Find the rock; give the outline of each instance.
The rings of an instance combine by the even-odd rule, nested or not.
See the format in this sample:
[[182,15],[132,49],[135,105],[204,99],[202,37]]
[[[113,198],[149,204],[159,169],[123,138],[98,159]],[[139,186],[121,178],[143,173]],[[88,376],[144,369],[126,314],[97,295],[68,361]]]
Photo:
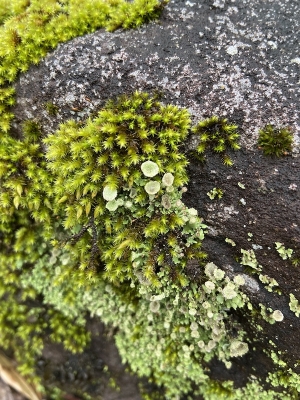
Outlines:
[[0,398],[3,400],[14,400],[13,396],[9,387],[1,380],[0,381]]
[[[141,400],[138,388],[138,379],[125,371],[125,367],[122,363],[113,339],[106,328],[101,322],[94,319],[89,321],[88,328],[92,335],[92,339],[90,344],[82,354],[73,354],[65,350],[62,345],[47,341],[43,354],[38,366],[38,374],[43,377],[44,384],[48,387],[59,387],[68,394],[65,400],[80,400],[83,392],[88,392],[93,400]],[[113,381],[115,386],[111,386]]]
[[25,398],[20,394],[16,392],[13,392],[9,386],[1,379],[0,380],[0,399],[3,400],[25,400]]
[[[20,121],[33,118],[40,121],[46,134],[52,132],[66,119],[84,120],[98,110],[108,99],[137,90],[160,94],[162,102],[175,104],[189,109],[193,123],[212,115],[222,116],[239,125],[241,150],[231,154],[235,165],[230,168],[224,166],[217,154],[209,154],[205,165],[190,157],[189,169],[190,183],[183,200],[190,207],[195,207],[208,225],[211,233],[204,241],[204,248],[213,262],[221,268],[230,265],[230,274],[247,273],[248,295],[256,307],[260,303],[275,310],[282,310],[284,321],[271,325],[263,322],[265,340],[257,343],[256,350],[244,358],[234,361],[230,373],[216,362],[211,364],[212,376],[219,379],[233,379],[238,386],[255,370],[263,375],[271,366],[263,352],[267,340],[272,340],[283,353],[291,368],[300,358],[300,321],[289,308],[289,293],[300,297],[300,271],[291,264],[291,260],[283,260],[275,249],[275,242],[281,242],[300,256],[299,196],[300,176],[299,144],[300,138],[300,120],[298,42],[295,32],[299,29],[299,5],[297,0],[264,2],[259,0],[191,1],[172,0],[166,8],[160,21],[144,26],[136,31],[120,31],[108,33],[101,30],[61,45],[36,67],[32,68],[15,83],[18,95],[13,130],[16,136],[21,136]],[[291,127],[294,137],[292,154],[281,158],[266,157],[257,148],[258,130],[267,124]],[[263,266],[263,273],[278,281],[281,294],[267,291],[256,274],[252,275],[241,264],[241,250],[255,249],[256,260]],[[223,189],[224,195],[220,200],[210,200],[206,193],[215,187]],[[59,108],[56,116],[50,116],[44,107],[50,102]],[[250,332],[254,331],[242,314],[239,318]],[[225,242],[226,238],[235,242],[235,247]]]

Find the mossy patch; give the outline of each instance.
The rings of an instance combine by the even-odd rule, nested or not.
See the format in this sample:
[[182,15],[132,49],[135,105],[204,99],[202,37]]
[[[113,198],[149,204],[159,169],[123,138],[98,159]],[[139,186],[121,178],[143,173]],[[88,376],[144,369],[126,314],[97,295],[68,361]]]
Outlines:
[[264,154],[268,156],[274,156],[278,157],[286,155],[291,151],[292,147],[293,137],[291,129],[288,127],[280,127],[282,128],[275,127],[269,124],[259,131],[259,135],[258,142],[259,148],[261,148]]
[[[256,398],[258,391],[264,399],[283,398],[297,391],[296,374],[291,370],[281,379],[280,373],[273,375],[273,384],[283,389],[281,393],[265,390],[255,381],[236,391],[231,382],[217,383],[210,379],[207,372],[209,361],[215,356],[230,369],[232,357],[241,357],[250,349],[245,333],[233,316],[233,310],[240,309],[247,313],[245,306],[250,300],[242,293],[243,278],[231,279],[218,267],[206,261],[207,255],[200,249],[207,228],[195,209],[187,207],[182,200],[183,186],[188,180],[186,169],[188,162],[181,145],[191,129],[188,111],[171,105],[164,105],[146,94],[138,93],[109,102],[94,118],[79,124],[71,120],[60,126],[59,130],[44,140],[39,122],[31,119],[23,124],[23,141],[14,139],[8,135],[13,114],[8,111],[14,103],[14,93],[9,84],[32,63],[38,63],[43,56],[60,42],[102,27],[111,30],[138,26],[158,15],[164,3],[142,0],[129,3],[121,0],[91,2],[64,1],[38,2],[16,1],[11,4],[3,3],[0,18],[4,22],[0,32],[3,43],[1,51],[0,125],[3,135],[0,148],[1,265],[0,269],[3,280],[0,285],[4,305],[0,310],[1,346],[13,351],[23,374],[30,375],[34,370],[35,357],[41,353],[45,333],[71,351],[81,351],[90,338],[85,328],[87,311],[119,329],[116,339],[123,360],[129,362],[133,371],[163,386],[166,391],[164,398],[176,398],[192,392],[194,387],[206,398]],[[237,127],[218,117],[213,117],[198,124],[193,130],[200,135],[198,154],[209,148],[222,155],[225,165],[232,165],[227,149],[239,149]],[[187,273],[190,267],[199,271],[198,280],[192,280]],[[280,310],[272,312],[272,322],[281,322]],[[49,103],[46,107],[50,116],[56,113],[56,108]],[[298,312],[298,303],[292,298],[292,309]],[[251,257],[252,265],[257,261]]]
[[[138,375],[147,377],[165,388],[165,397],[170,399],[190,393],[195,384],[206,399],[214,393],[228,394],[230,383],[215,387],[209,378],[205,366],[215,356],[230,369],[232,357],[242,357],[249,349],[246,334],[231,314],[231,310],[252,308],[246,295],[240,290],[245,281],[241,275],[231,279],[217,266],[206,261],[207,255],[200,249],[207,229],[195,208],[189,208],[182,202],[183,186],[188,180],[186,169],[188,162],[182,150],[182,144],[191,130],[189,114],[186,110],[170,105],[163,105],[154,97],[137,92],[110,102],[93,118],[84,123],[66,122],[54,133],[45,138],[36,121],[28,121],[24,126],[23,141],[4,136],[0,150],[1,191],[0,202],[3,252],[1,265],[3,280],[2,293],[10,300],[0,314],[4,329],[1,343],[3,347],[14,349],[17,360],[22,361],[21,371],[28,374],[33,368],[35,357],[42,351],[44,330],[51,329],[51,338],[72,351],[79,351],[87,344],[88,336],[85,327],[87,312],[118,328],[116,342],[122,357]],[[28,320],[20,317],[25,311],[33,315],[34,324],[26,329]],[[43,295],[43,303],[29,312],[30,304]],[[197,269],[199,278],[192,280],[187,272],[190,268]],[[232,399],[241,397],[248,386],[241,391],[230,390]],[[274,310],[269,322],[275,323],[281,320]],[[256,260],[253,254],[250,259],[252,268]],[[15,332],[14,341],[10,341],[13,328]],[[7,322],[8,315],[13,316],[11,323]]]

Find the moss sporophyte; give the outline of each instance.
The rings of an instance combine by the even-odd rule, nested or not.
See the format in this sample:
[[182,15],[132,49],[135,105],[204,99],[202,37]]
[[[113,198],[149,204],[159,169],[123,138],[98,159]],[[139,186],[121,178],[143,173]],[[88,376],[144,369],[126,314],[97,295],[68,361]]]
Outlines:
[[[65,349],[75,352],[82,351],[90,340],[85,318],[88,313],[117,328],[116,342],[122,358],[138,375],[147,377],[166,389],[163,399],[176,399],[195,391],[206,399],[223,398],[255,398],[258,391],[264,399],[275,399],[273,390],[265,390],[256,382],[249,382],[244,388],[234,389],[231,381],[221,383],[211,380],[207,371],[209,361],[216,357],[229,368],[234,357],[241,357],[248,352],[250,342],[240,324],[233,317],[233,310],[251,308],[248,297],[242,291],[245,281],[241,274],[231,278],[218,266],[208,261],[201,247],[207,228],[195,209],[187,207],[182,200],[188,178],[186,169],[188,161],[183,150],[184,141],[192,130],[200,139],[197,151],[201,157],[207,148],[221,154],[226,165],[233,163],[226,151],[239,149],[237,127],[216,116],[201,122],[191,130],[189,111],[170,105],[163,105],[154,97],[138,92],[107,103],[94,118],[81,123],[67,121],[45,139],[39,120],[24,121],[22,141],[9,135],[12,114],[10,108],[14,103],[14,91],[11,85],[18,73],[25,71],[59,43],[102,27],[110,29],[135,27],[156,17],[166,3],[155,0],[108,0],[31,1],[15,0],[0,7],[0,36],[2,45],[0,51],[0,185],[0,294],[2,300],[0,310],[0,346],[13,352],[23,375],[34,376],[36,359],[42,352],[46,331],[52,340],[63,344]],[[254,252],[243,250],[242,263],[261,273]],[[272,323],[281,323],[283,316],[280,310],[274,310],[265,316]],[[298,300],[291,294],[290,309],[299,315]],[[196,267],[201,273],[199,279],[192,279],[186,271]],[[50,117],[58,111],[54,104],[48,102],[45,107]],[[295,388],[295,374],[292,370],[288,374],[291,388]],[[290,390],[285,388],[275,397],[283,400]],[[289,256],[287,248],[279,247],[279,254]],[[275,283],[266,275],[260,275],[271,286]]]

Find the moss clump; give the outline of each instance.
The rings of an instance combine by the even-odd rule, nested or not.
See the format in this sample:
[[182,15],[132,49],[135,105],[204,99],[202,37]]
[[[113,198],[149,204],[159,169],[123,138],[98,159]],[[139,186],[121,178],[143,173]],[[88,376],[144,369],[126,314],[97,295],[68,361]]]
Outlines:
[[27,120],[23,122],[22,127],[23,133],[27,141],[36,142],[40,139],[42,133],[42,129],[40,124],[38,121],[34,120]]
[[199,122],[193,129],[193,133],[200,136],[200,142],[196,150],[196,154],[201,157],[200,159],[204,160],[204,153],[208,148],[217,153],[221,154],[225,165],[230,166],[234,164],[230,157],[227,153],[228,149],[238,150],[240,147],[237,142],[239,135],[237,131],[237,125],[232,124],[228,123],[226,118],[222,118],[215,116],[209,118]]
[[51,102],[47,102],[44,106],[47,112],[50,116],[56,116],[59,111],[59,110],[58,106],[54,104]]
[[[94,120],[89,120],[84,127],[79,127],[72,121],[62,125],[56,133],[47,137],[44,141],[47,147],[47,167],[54,185],[49,192],[41,195],[49,198],[56,214],[61,215],[64,221],[64,227],[72,230],[74,235],[78,233],[78,244],[73,240],[73,252],[80,255],[82,269],[91,267],[91,248],[86,244],[82,250],[83,241],[88,240],[89,230],[82,231],[82,235],[75,229],[95,226],[99,240],[92,234],[95,241],[94,252],[98,248],[97,254],[105,264],[106,275],[111,280],[122,281],[132,275],[131,253],[143,247],[144,258],[150,257],[150,250],[154,245],[156,237],[183,226],[184,222],[174,208],[167,213],[165,210],[157,212],[153,222],[153,212],[149,208],[154,200],[149,194],[157,195],[157,201],[163,194],[163,190],[159,193],[162,176],[167,173],[173,174],[173,188],[178,188],[187,182],[186,167],[187,161],[184,155],[179,151],[181,143],[188,133],[189,119],[187,112],[170,105],[164,106],[146,94],[136,93],[130,97],[122,97],[116,101],[110,102],[102,109]],[[155,165],[156,176],[154,182],[145,175],[145,166]],[[148,266],[148,273],[153,275],[155,268],[152,262]],[[145,247],[145,235],[148,239],[147,251]],[[123,204],[128,205],[126,214],[124,210]],[[156,191],[151,190],[155,185]]]
[[82,351],[89,341],[89,334],[85,328],[85,322],[68,317],[58,310],[53,308],[50,304],[42,303],[40,299],[41,292],[29,285],[25,286],[22,280],[24,275],[30,272],[32,268],[47,251],[47,244],[41,239],[43,234],[41,228],[33,222],[29,215],[21,210],[11,215],[9,227],[2,222],[0,240],[0,273],[1,277],[0,284],[1,305],[0,310],[0,323],[1,331],[0,344],[1,348],[13,352],[15,358],[19,364],[18,368],[21,373],[36,382],[37,378],[34,374],[36,358],[41,355],[44,344],[45,335],[50,337],[54,341],[61,343],[68,349],[74,352]]
[[[64,1],[52,0],[29,1],[25,0],[2,0],[0,6],[0,39],[1,43],[0,56],[0,199],[0,260],[0,293],[2,304],[0,312],[0,325],[1,329],[0,346],[13,351],[22,373],[26,375],[32,375],[36,356],[42,351],[44,338],[47,333],[53,340],[57,340],[73,351],[80,351],[86,345],[89,336],[84,327],[84,322],[71,320],[49,305],[42,304],[40,300],[41,290],[36,291],[31,285],[27,290],[22,276],[32,269],[35,264],[51,251],[50,239],[54,240],[55,234],[62,240],[63,236],[58,220],[59,216],[53,214],[50,200],[45,193],[51,193],[52,179],[46,168],[46,159],[41,147],[41,129],[37,120],[24,121],[23,128],[24,137],[22,141],[16,140],[8,135],[13,115],[10,109],[15,103],[14,90],[11,84],[20,72],[25,72],[32,63],[37,64],[50,50],[55,48],[58,44],[102,27],[112,31],[119,27],[134,28],[157,17],[167,1],[151,0],[138,0],[131,2],[123,0],[68,0]],[[47,102],[45,106],[50,116],[56,114],[57,107]]]
[[[14,91],[11,85],[19,73],[27,70],[32,63],[36,64],[59,43],[102,27],[110,30],[135,27],[158,16],[167,1],[151,0],[65,0],[14,0],[10,2],[3,0],[0,6],[0,131],[2,135],[0,143],[0,293],[2,305],[0,309],[0,346],[13,353],[23,374],[29,376],[34,374],[35,359],[42,352],[45,334],[73,352],[82,351],[90,338],[85,326],[87,312],[118,328],[116,340],[124,361],[128,361],[134,371],[155,381],[167,390],[163,398],[173,399],[189,393],[197,385],[204,398],[256,398],[258,391],[261,398],[273,398],[273,392],[263,392],[259,385],[249,384],[243,389],[234,390],[232,382],[216,383],[207,374],[207,362],[216,356],[229,368],[231,357],[242,356],[248,349],[244,333],[231,314],[232,309],[241,308],[248,300],[239,288],[243,280],[231,280],[211,262],[204,267],[206,255],[200,250],[206,227],[194,209],[190,209],[182,202],[183,184],[187,183],[186,159],[181,146],[190,129],[188,112],[170,105],[166,106],[145,94],[138,93],[109,102],[93,120],[88,120],[84,126],[69,121],[45,141],[38,120],[24,121],[22,141],[8,136],[13,115],[9,109],[14,103]],[[228,124],[226,119],[213,117],[195,126],[194,133],[200,135],[199,156],[208,148],[221,154],[226,165],[233,165],[226,149],[239,149],[236,126]],[[198,273],[199,281],[191,281],[186,272],[191,268]],[[48,102],[44,108],[53,116],[58,109]],[[291,374],[295,382],[298,376]]]
[[267,155],[279,157],[285,155],[292,150],[292,146],[293,136],[290,128],[288,127],[276,128],[269,124],[259,131],[258,145],[263,151],[264,155]]

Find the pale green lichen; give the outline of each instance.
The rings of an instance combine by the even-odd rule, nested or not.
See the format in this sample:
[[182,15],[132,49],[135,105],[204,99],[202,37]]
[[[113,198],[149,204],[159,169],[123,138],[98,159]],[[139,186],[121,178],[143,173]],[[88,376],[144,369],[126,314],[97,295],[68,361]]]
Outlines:
[[236,340],[232,342],[230,346],[230,353],[231,357],[238,357],[242,356],[248,352],[249,348],[248,349],[248,344],[238,340]]
[[145,186],[145,190],[149,195],[153,195],[159,192],[160,188],[160,183],[157,181],[149,181]]
[[239,275],[236,275],[234,278],[234,283],[239,286],[243,286],[245,283],[245,278],[244,280],[243,276]]
[[207,195],[211,200],[214,200],[215,198],[220,199],[223,197],[223,191],[219,188],[214,188],[208,192]]
[[279,310],[275,310],[271,315],[271,319],[272,317],[275,321],[280,322],[284,319],[284,317],[283,313]]
[[119,206],[119,205],[118,201],[114,200],[111,200],[107,202],[105,206],[108,210],[114,212],[112,211],[116,211]]
[[164,186],[169,187],[173,185],[174,180],[174,176],[170,173],[166,173],[166,175],[165,173],[162,179],[162,182]]
[[275,242],[275,246],[278,253],[283,260],[286,260],[292,257],[293,251],[294,250],[285,248],[284,244],[279,242]]
[[157,164],[154,162],[148,160],[143,163],[142,162],[141,169],[143,173],[146,177],[152,177],[156,176],[159,172],[159,168]]
[[229,244],[234,247],[236,246],[236,244],[233,240],[229,238],[225,238],[225,242]]
[[109,186],[105,186],[103,190],[103,198],[108,201],[110,201],[114,200],[117,196],[117,194],[118,194],[116,189],[111,189]]
[[290,296],[290,300],[289,304],[290,310],[294,312],[297,317],[299,317],[300,315],[300,306],[299,302],[295,296],[291,293]]
[[273,278],[272,278],[267,275],[263,274],[259,274],[259,280],[264,284],[266,289],[270,292],[272,292],[274,287],[278,287],[279,285],[277,281]]
[[281,322],[284,318],[284,317],[283,313],[279,310],[273,310],[269,307],[267,307],[260,303],[259,305],[260,307],[260,313],[263,319],[268,322],[268,323],[273,324],[276,322]]
[[259,265],[254,252],[252,249],[248,250],[241,249],[242,256],[241,263],[242,265],[247,266],[248,266],[255,271],[260,272],[261,272],[263,267],[260,265]]

